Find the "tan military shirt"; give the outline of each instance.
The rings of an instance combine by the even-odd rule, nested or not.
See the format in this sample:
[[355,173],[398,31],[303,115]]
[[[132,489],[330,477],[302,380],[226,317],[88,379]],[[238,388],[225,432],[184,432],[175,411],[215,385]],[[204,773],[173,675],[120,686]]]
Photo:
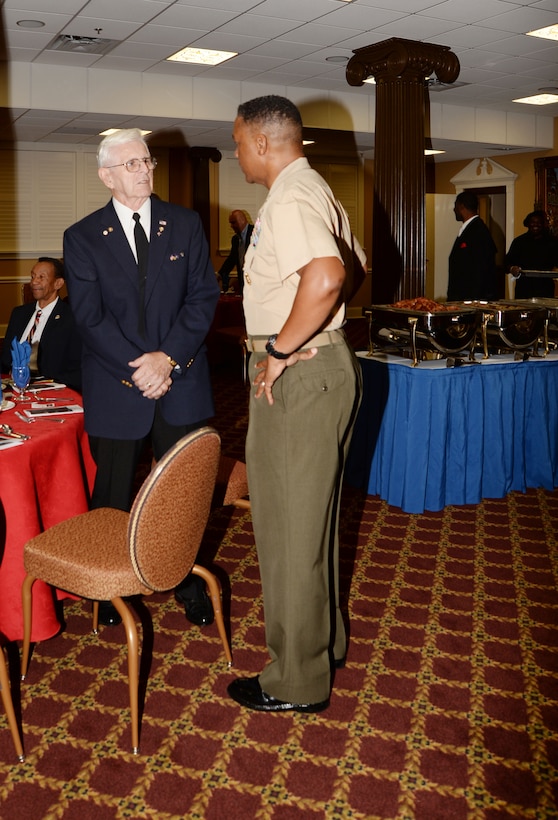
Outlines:
[[[336,257],[352,268],[353,249],[364,265],[367,259],[352,233],[347,214],[323,178],[311,168],[306,158],[302,157],[289,164],[276,178],[260,211],[253,230],[250,245],[246,252],[244,270],[244,309],[248,334],[254,336],[267,336],[280,331],[291,311],[300,280],[298,271],[315,258]],[[344,303],[324,330],[333,330],[342,326],[345,318]]]

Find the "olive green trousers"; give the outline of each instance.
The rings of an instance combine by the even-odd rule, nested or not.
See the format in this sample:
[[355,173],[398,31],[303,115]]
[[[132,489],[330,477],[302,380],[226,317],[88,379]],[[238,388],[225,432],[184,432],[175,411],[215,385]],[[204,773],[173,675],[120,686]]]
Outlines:
[[[266,641],[271,660],[259,676],[261,688],[270,696],[294,703],[316,703],[328,699],[331,687],[332,659],[342,659],[346,651],[346,636],[339,604],[339,505],[344,464],[361,395],[361,369],[353,352],[344,340],[338,344],[320,347],[315,357],[287,368],[273,386],[274,405],[270,406],[265,396],[255,399],[252,385],[246,456],[252,515],[263,593]],[[251,384],[256,374],[255,366],[266,354],[252,354],[250,364]]]

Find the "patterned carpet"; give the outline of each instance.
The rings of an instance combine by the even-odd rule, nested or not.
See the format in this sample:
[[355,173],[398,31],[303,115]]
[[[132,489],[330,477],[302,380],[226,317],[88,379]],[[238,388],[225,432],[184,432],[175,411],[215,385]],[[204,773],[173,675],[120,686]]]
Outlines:
[[[4,820],[108,820],[124,818],[239,820],[395,819],[400,820],[545,820],[558,817],[558,621],[557,574],[558,494],[535,490],[470,507],[448,507],[443,512],[409,515],[347,487],[342,502],[343,596],[351,635],[346,668],[337,671],[329,710],[318,715],[266,715],[243,710],[226,696],[226,686],[236,675],[256,675],[266,662],[260,582],[249,513],[227,509],[213,513],[203,547],[202,563],[212,563],[223,584],[226,619],[231,628],[234,668],[227,668],[215,625],[202,630],[188,624],[171,594],[157,594],[138,603],[138,616],[145,625],[144,654],[150,664],[143,715],[140,756],[131,756],[123,627],[104,629],[97,638],[90,633],[89,605],[79,602],[65,602],[66,630],[56,638],[36,646],[26,683],[18,684],[16,647],[9,647],[16,709],[21,714],[27,758],[17,764],[4,716],[0,710],[0,817]],[[237,374],[219,376],[217,421],[225,452],[240,456],[246,421],[245,394]]]

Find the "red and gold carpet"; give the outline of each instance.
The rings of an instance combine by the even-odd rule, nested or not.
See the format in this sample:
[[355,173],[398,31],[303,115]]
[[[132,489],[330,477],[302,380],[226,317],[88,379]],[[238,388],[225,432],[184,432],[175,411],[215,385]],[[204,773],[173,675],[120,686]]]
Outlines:
[[[200,560],[212,563],[223,584],[226,616],[231,628],[234,668],[227,669],[216,627],[200,629],[188,624],[171,594],[156,594],[138,606],[138,616],[154,628],[145,632],[145,654],[150,659],[139,756],[131,756],[123,627],[107,628],[92,636],[88,603],[65,602],[66,629],[61,635],[36,646],[27,680],[18,685],[15,650],[11,647],[14,698],[22,719],[26,760],[17,764],[4,715],[0,711],[0,817],[4,820],[107,820],[127,818],[230,820],[376,820],[549,820],[558,816],[558,619],[557,572],[558,494],[535,490],[470,507],[450,507],[439,513],[410,515],[347,488],[342,504],[343,596],[351,635],[346,667],[336,673],[330,709],[318,715],[266,715],[243,710],[227,697],[226,686],[237,675],[257,675],[266,661],[260,583],[249,512],[220,510],[213,513]],[[245,398],[237,379],[229,382],[220,409],[224,448],[234,455],[245,424]]]

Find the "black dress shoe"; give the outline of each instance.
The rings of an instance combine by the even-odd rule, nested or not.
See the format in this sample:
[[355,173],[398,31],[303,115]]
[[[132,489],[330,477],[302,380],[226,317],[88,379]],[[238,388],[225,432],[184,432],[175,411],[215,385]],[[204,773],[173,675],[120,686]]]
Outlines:
[[227,691],[231,698],[241,705],[257,711],[274,712],[296,711],[306,713],[314,713],[324,711],[329,705],[329,699],[318,703],[302,704],[281,701],[266,694],[261,688],[258,676],[251,678],[240,678],[229,684]]
[[175,599],[184,605],[186,618],[193,624],[199,626],[207,626],[213,623],[214,619],[214,612],[211,600],[205,589],[205,585],[202,579],[196,576],[192,576],[192,578],[188,577],[188,584],[184,587],[177,587],[175,590]]
[[110,601],[101,601],[99,604],[99,623],[105,626],[113,626],[118,625],[122,622],[122,618]]

